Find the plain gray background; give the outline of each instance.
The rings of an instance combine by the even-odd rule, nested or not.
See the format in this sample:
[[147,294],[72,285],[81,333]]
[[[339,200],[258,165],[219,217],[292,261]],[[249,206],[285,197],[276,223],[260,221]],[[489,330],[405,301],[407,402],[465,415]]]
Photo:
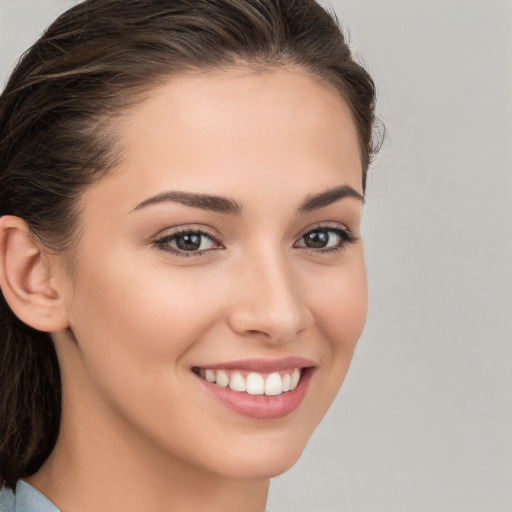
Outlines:
[[[370,290],[369,319],[343,389],[293,470],[273,481],[269,504],[274,512],[512,512],[512,67],[512,2],[504,0],[334,0],[332,4],[350,35],[352,45],[375,78],[379,92],[379,111],[388,131],[387,143],[370,176],[364,223]],[[15,60],[58,13],[77,2],[70,0],[0,0],[0,84],[4,82]]]

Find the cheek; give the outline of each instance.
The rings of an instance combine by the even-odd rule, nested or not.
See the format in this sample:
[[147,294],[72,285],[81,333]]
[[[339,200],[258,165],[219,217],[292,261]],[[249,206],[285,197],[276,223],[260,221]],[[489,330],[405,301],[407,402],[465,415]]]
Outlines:
[[315,317],[325,337],[331,343],[332,351],[352,353],[364,327],[367,311],[367,285],[364,261],[362,257],[354,260],[350,265],[342,266],[338,275],[327,279],[323,284],[324,293],[318,296],[318,300],[315,305]]
[[317,329],[320,330],[323,342],[322,358],[321,363],[330,370],[319,375],[326,390],[325,397],[327,405],[333,400],[346,375],[356,346],[365,324],[367,311],[367,285],[364,261],[362,254],[346,265],[342,265],[336,275],[325,279],[322,288],[325,292],[317,295],[317,299],[313,306]]
[[197,342],[218,316],[214,284],[199,272],[186,272],[181,269],[171,269],[163,265],[140,265],[135,261],[129,261],[126,257],[97,261],[92,265],[86,265],[77,273],[80,277],[71,309],[71,325],[80,346],[86,365],[116,382],[132,381],[137,373],[156,384],[158,377],[169,379],[169,367],[177,363]]
[[[210,279],[192,277],[192,273],[164,267],[128,265],[124,268],[119,261],[118,265],[104,264],[88,276],[83,272],[73,308],[74,316],[73,328],[78,346],[78,358],[74,375],[79,375],[79,383],[71,385],[76,396],[87,396],[91,417],[100,409],[116,425],[119,418],[126,424],[136,426],[137,431],[144,431],[149,438],[158,440],[158,444],[177,450],[174,439],[184,440],[195,423],[206,424],[199,408],[189,406],[197,399],[188,383],[191,377],[189,360],[191,352],[201,345],[212,324],[219,318],[219,301],[213,300],[216,288]],[[174,432],[173,437],[169,438],[169,431]]]

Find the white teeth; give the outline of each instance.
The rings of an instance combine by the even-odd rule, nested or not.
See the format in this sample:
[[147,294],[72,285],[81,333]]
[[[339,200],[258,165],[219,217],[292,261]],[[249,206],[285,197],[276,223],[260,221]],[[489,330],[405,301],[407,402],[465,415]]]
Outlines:
[[242,371],[220,370],[197,368],[196,373],[210,383],[215,383],[219,386],[225,388],[229,387],[232,390],[238,392],[246,392],[251,395],[259,395],[276,396],[292,390],[296,388],[301,376],[301,370],[298,368],[284,372],[273,372],[269,374],[261,374],[257,372],[250,372],[245,379]]
[[264,395],[264,387],[265,385],[263,377],[258,373],[250,373],[247,378],[247,393],[251,395]]
[[246,386],[246,381],[240,373],[236,372],[231,377],[229,385],[230,388],[235,391],[242,392],[246,391],[247,385]]
[[225,371],[221,370],[217,370],[216,375],[216,384],[222,387],[226,387],[228,386],[230,381],[229,377]]
[[265,385],[265,395],[269,395],[273,396],[281,394],[283,391],[282,384],[282,380],[280,374],[276,372],[269,374],[266,380]]
[[206,369],[205,372],[205,379],[210,382],[212,382],[212,383],[216,381],[216,375],[215,371],[208,369]]
[[290,386],[291,378],[289,374],[285,374],[282,379],[282,391],[285,392],[289,391],[290,390]]
[[290,389],[291,390],[295,389],[300,379],[300,370],[297,368],[295,368],[291,374]]

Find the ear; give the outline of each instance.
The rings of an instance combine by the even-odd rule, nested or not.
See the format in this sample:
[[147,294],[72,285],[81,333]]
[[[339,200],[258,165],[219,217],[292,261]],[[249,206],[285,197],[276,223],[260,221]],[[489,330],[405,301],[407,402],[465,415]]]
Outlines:
[[1,216],[0,221],[0,286],[5,299],[16,316],[26,324],[38,330],[48,332],[55,332],[68,327],[67,317],[63,301],[51,273],[51,255],[42,251],[42,246],[30,234],[27,224],[21,218],[13,216]]

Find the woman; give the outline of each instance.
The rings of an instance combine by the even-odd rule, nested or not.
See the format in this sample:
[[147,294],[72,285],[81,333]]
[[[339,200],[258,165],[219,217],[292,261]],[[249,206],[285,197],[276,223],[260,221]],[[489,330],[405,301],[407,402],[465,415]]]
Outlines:
[[367,170],[373,153],[374,89],[370,76],[353,59],[336,21],[313,0],[87,0],[62,15],[22,59],[3,92],[0,105],[0,171],[1,399],[0,470],[4,483],[0,501],[7,510],[24,510],[27,502],[38,510],[207,510],[262,512],[265,508],[270,477],[286,471],[296,460],[342,384],[366,316],[366,279],[359,229]]

